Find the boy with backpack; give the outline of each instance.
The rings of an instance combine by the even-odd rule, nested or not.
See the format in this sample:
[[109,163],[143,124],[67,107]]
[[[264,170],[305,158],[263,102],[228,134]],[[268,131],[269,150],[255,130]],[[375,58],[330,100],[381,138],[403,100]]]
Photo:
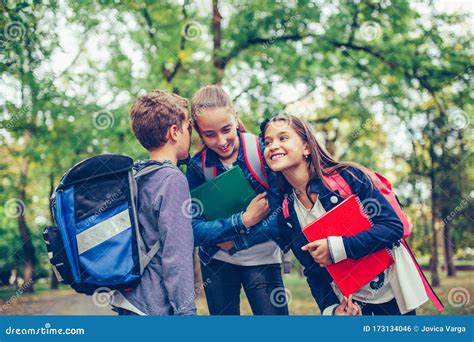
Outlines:
[[150,152],[150,160],[141,162],[138,166],[138,172],[149,164],[158,163],[163,167],[137,178],[138,195],[137,210],[142,240],[149,251],[159,240],[160,247],[145,269],[137,286],[133,288],[115,291],[111,304],[120,315],[195,315],[193,259],[193,250],[194,244],[191,217],[186,215],[185,205],[190,201],[188,183],[185,176],[176,166],[178,161],[188,158],[191,136],[191,125],[188,116],[188,101],[180,96],[159,90],[155,90],[139,98],[133,105],[130,113],[133,131],[140,144]]

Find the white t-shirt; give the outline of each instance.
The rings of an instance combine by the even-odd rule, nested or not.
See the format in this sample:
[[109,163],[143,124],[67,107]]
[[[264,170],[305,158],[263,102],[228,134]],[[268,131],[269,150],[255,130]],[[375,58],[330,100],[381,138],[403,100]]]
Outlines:
[[[363,302],[377,304],[387,302],[394,298],[394,295],[388,279],[388,270],[384,270],[383,282],[378,282],[380,277],[376,277],[370,282],[353,294],[353,299]],[[307,209],[299,200],[295,193],[293,193],[295,200],[295,210],[301,227],[303,228],[326,213],[326,212],[318,198],[317,200],[311,209]],[[335,283],[333,281],[331,285],[339,299],[342,300],[343,295]],[[331,245],[332,248],[344,248],[341,237],[339,246]],[[345,257],[345,249],[338,254],[343,254]]]
[[219,250],[212,258],[219,260],[236,265],[243,266],[254,266],[268,264],[274,264],[282,262],[281,251],[277,244],[272,240],[270,240],[263,243],[257,244],[246,249],[239,251],[232,255],[230,255],[227,251]]
[[[282,262],[281,250],[275,241],[270,240],[265,242],[255,245],[243,250],[239,251],[232,255],[221,249],[213,256],[214,259],[241,266],[253,266],[280,263]],[[229,169],[234,165],[230,165],[223,163],[225,169]]]

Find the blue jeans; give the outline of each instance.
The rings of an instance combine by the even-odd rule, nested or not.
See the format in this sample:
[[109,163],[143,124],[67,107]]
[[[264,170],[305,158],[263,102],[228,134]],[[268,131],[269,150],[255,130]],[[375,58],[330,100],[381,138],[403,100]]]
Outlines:
[[205,293],[210,315],[240,315],[240,293],[241,287],[243,287],[254,315],[288,315],[288,308],[285,290],[282,278],[281,268],[280,264],[270,264],[254,266],[243,266],[235,265],[215,259],[213,259],[205,266],[201,261],[201,267]]

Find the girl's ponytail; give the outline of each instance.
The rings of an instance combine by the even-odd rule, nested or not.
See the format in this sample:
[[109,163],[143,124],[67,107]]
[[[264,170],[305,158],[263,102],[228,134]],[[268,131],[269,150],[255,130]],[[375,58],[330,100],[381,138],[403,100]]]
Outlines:
[[[217,85],[207,85],[200,89],[193,97],[191,101],[191,114],[193,123],[196,130],[198,131],[196,123],[196,118],[202,114],[202,110],[208,109],[219,108],[228,108],[232,113],[236,113],[234,107],[232,100],[225,90],[221,86]],[[238,116],[237,121],[238,129],[242,132],[246,132],[245,126]]]

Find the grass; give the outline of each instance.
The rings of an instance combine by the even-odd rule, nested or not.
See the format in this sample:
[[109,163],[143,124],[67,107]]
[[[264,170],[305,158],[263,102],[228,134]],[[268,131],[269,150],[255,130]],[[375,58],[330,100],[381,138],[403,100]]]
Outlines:
[[[435,289],[438,296],[445,305],[446,310],[441,313],[444,315],[470,315],[474,314],[474,306],[470,298],[474,298],[474,272],[470,271],[458,271],[457,275],[453,278],[441,277],[441,286]],[[285,286],[288,291],[289,310],[291,315],[319,315],[320,313],[311,294],[305,279],[295,274],[284,275]],[[35,285],[35,294],[21,294],[17,289],[9,287],[0,288],[0,304],[5,303],[12,298],[21,296],[21,300],[28,300],[29,297],[45,297],[50,296],[54,301],[54,297],[70,294],[74,292],[67,285],[61,285],[59,290],[53,291],[49,290],[47,282],[40,282]],[[416,311],[418,315],[440,315],[429,301]],[[208,315],[207,307],[205,298],[202,294],[196,301],[199,315]],[[251,315],[252,313],[243,290],[241,296],[241,313],[244,315]],[[462,300],[466,301],[466,305],[460,306],[455,305]],[[425,275],[430,279],[429,271]],[[452,299],[448,300],[451,292]]]

